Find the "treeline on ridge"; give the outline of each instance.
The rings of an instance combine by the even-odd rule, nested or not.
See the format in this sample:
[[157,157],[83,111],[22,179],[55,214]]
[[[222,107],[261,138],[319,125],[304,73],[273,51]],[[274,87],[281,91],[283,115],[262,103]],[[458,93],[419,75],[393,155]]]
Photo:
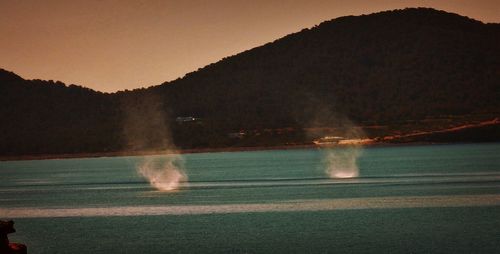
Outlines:
[[[422,119],[447,115],[489,114],[498,116],[500,104],[500,25],[482,23],[459,15],[431,9],[417,8],[338,18],[284,37],[273,42],[224,59],[188,74],[182,78],[149,88],[107,94],[72,85],[68,86],[59,82],[24,79],[8,71],[0,70],[0,115],[2,122],[0,129],[0,155],[104,152],[131,149],[162,149],[169,145],[164,139],[170,139],[179,148],[221,147],[239,145],[270,145],[304,141],[308,135],[301,130],[308,127],[335,126],[346,120],[357,125],[383,125],[400,121]],[[134,148],[124,127],[130,120],[130,110],[135,109],[154,110],[155,114],[144,113],[141,145]],[[228,134],[241,131],[258,131],[261,135],[252,140],[230,138]],[[287,129],[296,130],[282,137],[262,130]],[[179,123],[176,118],[190,116],[200,119],[189,123]],[[159,122],[155,118],[160,115],[164,119]]]

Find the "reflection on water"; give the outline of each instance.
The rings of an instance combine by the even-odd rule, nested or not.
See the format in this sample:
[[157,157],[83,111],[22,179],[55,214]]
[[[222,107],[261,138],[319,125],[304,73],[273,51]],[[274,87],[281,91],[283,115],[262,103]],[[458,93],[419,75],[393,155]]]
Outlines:
[[[472,172],[468,173],[448,173],[426,174],[404,174],[378,177],[374,176],[345,179],[317,178],[298,178],[300,179],[286,178],[239,180],[209,181],[183,182],[175,183],[175,189],[183,190],[208,189],[247,188],[274,187],[307,186],[321,186],[331,185],[332,187],[345,186],[355,186],[368,185],[372,187],[379,186],[400,185],[398,186],[411,185],[432,185],[467,184],[470,186],[472,184],[500,183],[500,172]],[[65,190],[130,190],[134,189],[138,190],[142,190],[146,189],[143,182],[116,183],[86,183],[64,184],[49,184],[45,182],[22,182],[20,187],[0,188],[0,193],[21,192],[54,191],[58,189]]]
[[73,217],[130,216],[173,215],[217,214],[241,213],[270,212],[315,211],[325,211],[361,209],[385,209],[402,208],[445,207],[460,207],[489,206],[500,205],[500,194],[495,195],[471,195],[449,196],[414,196],[371,198],[338,199],[316,200],[291,200],[286,202],[255,204],[206,205],[162,206],[139,206],[92,208],[68,208],[36,209],[22,208],[0,209],[0,213],[5,217],[12,218],[42,218]]

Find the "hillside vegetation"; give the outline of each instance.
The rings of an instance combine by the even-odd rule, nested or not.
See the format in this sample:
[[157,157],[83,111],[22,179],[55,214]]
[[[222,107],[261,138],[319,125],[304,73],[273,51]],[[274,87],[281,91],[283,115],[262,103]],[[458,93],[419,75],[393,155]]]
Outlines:
[[[310,131],[323,128],[332,130],[361,125],[364,135],[375,137],[403,131],[409,126],[433,127],[426,123],[434,121],[434,127],[449,127],[457,119],[462,123],[500,116],[500,24],[487,24],[455,14],[429,9],[419,8],[383,12],[368,15],[341,17],[284,37],[268,44],[223,59],[173,81],[149,88],[106,94],[73,85],[68,86],[59,82],[36,80],[25,80],[13,73],[0,70],[0,155],[99,152],[128,150],[161,149],[175,145],[182,148],[272,145],[309,142],[314,135],[323,135]],[[176,117],[193,116],[199,120],[188,122],[176,122]],[[362,127],[379,126],[373,129]],[[228,135],[236,132],[242,135]]]

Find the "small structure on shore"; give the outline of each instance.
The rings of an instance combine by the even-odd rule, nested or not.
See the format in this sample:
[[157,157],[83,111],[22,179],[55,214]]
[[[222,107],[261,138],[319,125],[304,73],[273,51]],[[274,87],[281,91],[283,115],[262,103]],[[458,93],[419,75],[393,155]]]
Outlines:
[[176,118],[176,122],[179,123],[194,122],[198,120],[199,119],[192,116],[180,116]]
[[248,134],[244,131],[242,130],[238,132],[229,133],[226,135],[230,138],[236,139],[235,138],[241,139],[247,135]]
[[322,146],[325,145],[334,145],[339,144],[340,141],[345,139],[344,137],[336,136],[327,136],[314,140],[313,141],[314,144]]
[[365,139],[349,139],[341,140],[337,143],[340,145],[363,145],[375,143],[373,142],[376,140],[368,138],[363,138]]
[[370,144],[374,143],[375,139],[363,138],[365,139],[357,138],[346,138],[338,136],[326,136],[315,140],[313,140],[313,143],[319,146],[326,146],[347,145],[363,145]]
[[0,253],[5,254],[25,254],[27,253],[27,249],[26,245],[17,243],[10,243],[8,239],[8,234],[16,232],[14,228],[14,222],[12,221],[1,221],[0,219]]

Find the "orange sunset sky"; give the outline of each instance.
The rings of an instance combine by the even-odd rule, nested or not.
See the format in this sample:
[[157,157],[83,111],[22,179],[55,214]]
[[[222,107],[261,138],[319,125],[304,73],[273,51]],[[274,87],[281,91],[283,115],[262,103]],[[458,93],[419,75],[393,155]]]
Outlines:
[[234,0],[190,1],[88,0],[84,1],[26,0],[0,0],[0,67],[14,72],[28,79],[46,79],[59,80],[68,84],[76,84],[107,92],[151,86],[174,79],[220,59],[263,44],[300,30],[340,16],[367,14],[380,11],[410,7],[430,7],[460,14],[485,22],[500,23],[500,0],[448,0],[436,1],[388,0],[346,0],[316,1],[312,0],[250,1]]

